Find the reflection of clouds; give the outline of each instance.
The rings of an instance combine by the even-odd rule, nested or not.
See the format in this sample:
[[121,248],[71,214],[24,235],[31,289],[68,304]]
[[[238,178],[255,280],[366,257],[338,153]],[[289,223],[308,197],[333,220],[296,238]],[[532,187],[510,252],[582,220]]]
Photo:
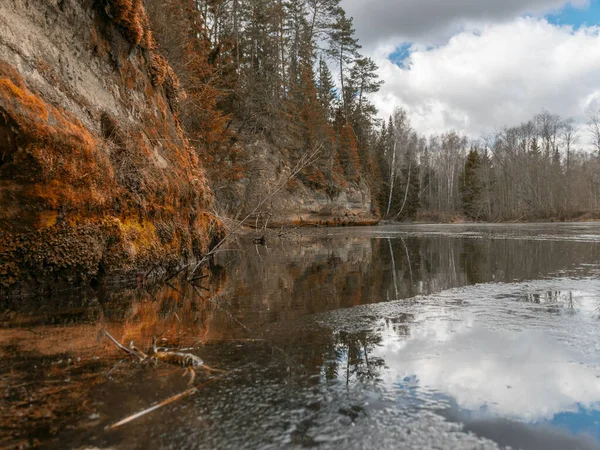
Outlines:
[[540,333],[491,331],[481,328],[473,328],[467,323],[450,322],[447,318],[422,322],[420,326],[413,328],[410,339],[400,342],[388,335],[376,353],[383,358],[390,369],[384,377],[388,383],[395,383],[414,375],[422,388],[434,390],[455,398],[460,407],[475,411],[484,409],[491,414],[530,421],[549,419],[561,412],[577,411],[578,404],[588,409],[600,402],[600,370],[575,362],[576,356],[560,343]]
[[479,436],[490,439],[497,443],[503,448],[507,447],[516,449],[531,450],[598,450],[598,445],[592,436],[584,434],[572,435],[567,430],[556,429],[545,426],[532,426],[504,419],[493,418],[473,419],[457,411],[449,410],[444,412],[444,416],[451,421],[462,423],[465,431],[472,432]]

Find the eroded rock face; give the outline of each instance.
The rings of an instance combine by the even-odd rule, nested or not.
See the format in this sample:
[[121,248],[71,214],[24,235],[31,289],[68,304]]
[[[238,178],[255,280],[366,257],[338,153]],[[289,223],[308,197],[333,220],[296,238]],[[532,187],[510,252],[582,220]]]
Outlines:
[[358,183],[348,182],[342,186],[336,186],[336,193],[331,193],[314,189],[303,182],[301,177],[294,177],[286,183],[294,168],[289,164],[290,158],[281,152],[285,151],[269,144],[264,140],[258,140],[245,146],[245,151],[250,155],[249,159],[248,176],[235,184],[232,188],[233,192],[227,195],[217,192],[220,206],[227,206],[228,214],[243,217],[253,212],[254,208],[272,193],[278,191],[256,213],[252,214],[250,222],[254,225],[276,227],[293,225],[300,226],[329,226],[374,225],[379,222],[379,217],[375,214],[371,191],[367,183],[362,180]]
[[125,271],[159,264],[174,265],[205,251],[222,231],[220,223],[205,211],[212,206],[213,199],[194,151],[188,146],[178,121],[177,100],[181,93],[174,73],[157,51],[141,0],[4,0],[0,5],[0,285],[5,287],[24,280],[41,280],[51,277],[80,281],[105,273]]

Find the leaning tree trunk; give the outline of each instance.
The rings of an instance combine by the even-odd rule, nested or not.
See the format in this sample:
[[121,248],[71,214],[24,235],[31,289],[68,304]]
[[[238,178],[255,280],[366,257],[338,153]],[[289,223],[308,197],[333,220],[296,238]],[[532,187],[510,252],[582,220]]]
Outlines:
[[385,217],[389,217],[391,206],[392,201],[394,184],[395,176],[395,171],[396,149],[396,143],[394,143],[394,146],[392,158],[392,162],[390,172],[390,187],[388,203],[387,210]]
[[412,160],[409,159],[408,173],[408,177],[405,192],[403,203],[400,210],[396,215],[393,220],[397,220],[402,213],[405,207],[407,201],[409,188],[410,188],[411,176],[411,166]]

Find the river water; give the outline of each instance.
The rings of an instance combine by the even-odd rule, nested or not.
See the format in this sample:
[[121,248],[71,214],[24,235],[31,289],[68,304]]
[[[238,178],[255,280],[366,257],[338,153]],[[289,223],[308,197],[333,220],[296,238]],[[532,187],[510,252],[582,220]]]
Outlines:
[[[312,230],[268,236],[266,246],[254,244],[251,234],[217,255],[215,268],[191,284],[182,279],[158,286],[146,286],[142,276],[127,286],[103,286],[64,293],[48,299],[3,299],[0,304],[0,447],[39,445],[49,448],[206,448],[475,449],[520,448],[524,450],[600,449],[600,224],[529,225],[422,225]],[[132,340],[139,349],[150,349],[153,335],[163,346],[199,355],[213,371],[198,370],[194,382],[198,391],[114,430],[109,426],[189,388],[183,369],[162,363],[130,361],[99,332],[104,328],[126,346]]]

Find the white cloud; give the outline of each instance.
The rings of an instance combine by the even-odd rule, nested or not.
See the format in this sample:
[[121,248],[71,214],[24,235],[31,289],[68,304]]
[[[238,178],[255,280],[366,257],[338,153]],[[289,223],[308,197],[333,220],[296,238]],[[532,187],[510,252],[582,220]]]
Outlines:
[[371,49],[376,43],[407,40],[425,43],[439,43],[440,39],[453,34],[469,23],[479,25],[507,21],[525,14],[541,14],[558,10],[568,4],[577,7],[586,7],[590,0],[424,0],[342,0],[342,5],[349,15],[355,18],[355,26],[362,43]]
[[[404,390],[409,384],[417,400],[427,401],[431,394],[441,394],[456,402],[459,407],[473,413],[474,419],[501,418],[533,423],[550,420],[561,413],[598,410],[600,406],[600,359],[595,351],[600,284],[598,280],[556,279],[555,280],[476,285],[448,290],[432,296],[417,297],[413,303],[393,302],[384,308],[383,316],[410,312],[410,321],[406,323],[408,334],[398,333],[396,324],[382,322],[378,331],[382,340],[370,356],[383,358],[386,368],[381,374],[382,383]],[[539,294],[540,305],[524,301],[530,294]],[[548,299],[543,296],[549,292],[560,293],[560,298]]]
[[550,420],[557,414],[567,412],[577,412],[580,406],[590,409],[597,408],[600,403],[599,369],[576,362],[578,355],[560,343],[538,332],[502,332],[430,319],[417,329],[413,329],[407,341],[398,341],[393,338],[385,338],[382,346],[377,349],[376,355],[384,358],[389,369],[384,375],[384,380],[393,385],[413,377],[423,391],[442,393],[453,398],[460,408],[475,412],[486,410],[489,415],[531,422]]
[[[571,27],[550,25],[545,19],[520,17],[508,22],[483,25],[477,30],[466,30],[455,35],[445,44],[432,49],[416,48],[408,61],[409,68],[400,68],[388,60],[392,47],[389,43],[382,43],[370,52],[380,67],[380,76],[387,83],[373,99],[383,117],[389,115],[395,106],[407,107],[417,131],[425,133],[437,133],[452,129],[464,132],[473,137],[528,120],[543,109],[565,117],[575,117],[581,125],[585,122],[585,108],[600,97],[600,27],[581,28],[575,32]],[[539,0],[530,4],[552,4],[557,2]],[[587,144],[585,136],[580,143]]]

